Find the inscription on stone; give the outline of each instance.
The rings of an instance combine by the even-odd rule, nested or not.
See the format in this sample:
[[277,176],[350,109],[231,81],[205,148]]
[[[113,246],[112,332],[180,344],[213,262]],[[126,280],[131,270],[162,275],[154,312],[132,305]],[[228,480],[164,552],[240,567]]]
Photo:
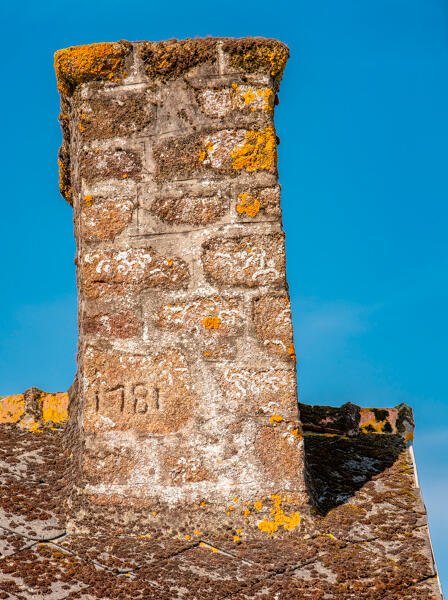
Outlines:
[[130,384],[121,384],[110,387],[105,386],[100,390],[95,393],[95,413],[106,415],[119,413],[133,415],[137,414],[142,415],[156,413],[161,410],[159,389],[141,382]]

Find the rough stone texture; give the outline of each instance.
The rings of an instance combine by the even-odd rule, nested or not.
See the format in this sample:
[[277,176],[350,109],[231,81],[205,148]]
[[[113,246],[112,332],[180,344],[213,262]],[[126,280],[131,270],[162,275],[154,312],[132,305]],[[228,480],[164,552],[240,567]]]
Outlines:
[[[299,520],[287,501],[275,495],[247,505],[235,496],[227,508],[227,513],[243,510],[243,525],[213,532],[194,528],[194,520],[183,531],[172,529],[163,534],[157,523],[157,510],[148,511],[153,524],[126,521],[127,531],[118,535],[105,529],[114,522],[116,507],[103,505],[96,516],[104,527],[104,534],[65,533],[68,514],[64,498],[70,495],[72,457],[61,452],[61,441],[74,426],[57,396],[32,389],[18,396],[0,398],[0,479],[9,485],[9,494],[3,498],[0,525],[0,599],[93,600],[119,598],[190,600],[214,598],[246,600],[278,599],[389,600],[443,600],[430,545],[425,508],[421,497],[409,435],[413,432],[412,413],[404,405],[391,409],[361,409],[353,404],[339,408],[299,405],[311,426],[304,425],[305,458],[312,509]],[[396,420],[391,432],[363,432],[364,412],[373,414],[372,427]],[[262,525],[263,539],[255,539],[249,522],[253,514]],[[52,420],[48,420],[39,409],[45,402],[52,405]],[[23,412],[10,410],[26,397],[28,406]],[[97,463],[114,455],[112,450],[99,459],[96,447],[94,458]],[[335,428],[336,422],[341,431],[337,434],[326,432]],[[58,530],[53,527],[55,517],[61,522]],[[290,469],[294,459],[281,466]],[[292,530],[296,535],[284,537]]]
[[[61,102],[61,122],[64,138],[60,154],[62,192],[73,205],[77,253],[80,330],[77,385],[73,388],[69,439],[73,447],[71,462],[76,483],[69,503],[73,514],[69,531],[105,533],[104,523],[123,534],[138,526],[156,527],[162,531],[189,528],[219,532],[244,525],[261,535],[259,524],[274,509],[270,496],[288,497],[288,515],[308,510],[303,465],[303,442],[298,415],[295,363],[285,266],[285,251],[277,176],[277,143],[273,118],[277,92],[289,50],[278,41],[256,38],[248,44],[213,38],[200,40],[103,44],[60,50],[55,58]],[[261,500],[265,504],[258,518],[244,516],[245,507]],[[239,62],[240,51],[248,55]]]

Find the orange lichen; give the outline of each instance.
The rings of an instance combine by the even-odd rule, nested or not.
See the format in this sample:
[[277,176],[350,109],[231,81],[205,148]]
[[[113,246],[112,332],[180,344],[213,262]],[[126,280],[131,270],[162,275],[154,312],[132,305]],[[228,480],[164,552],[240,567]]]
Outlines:
[[61,423],[68,421],[68,409],[69,399],[67,393],[62,393],[48,394],[42,393],[40,400],[42,403],[42,418],[44,422]]
[[246,193],[242,193],[238,195],[239,200],[240,198],[239,204],[236,205],[236,211],[240,214],[244,213],[251,217],[255,217],[258,213],[260,209],[261,205],[259,199]]
[[271,424],[278,423],[282,422],[283,421],[283,417],[280,415],[272,415],[270,418],[270,420]]
[[276,138],[273,126],[269,126],[261,131],[248,131],[245,135],[246,142],[231,151],[232,163],[233,169],[240,170],[244,168],[249,172],[264,170],[272,171],[276,163]]
[[271,500],[273,504],[273,507],[269,513],[275,518],[271,521],[266,518],[261,521],[258,525],[259,529],[272,535],[281,526],[286,530],[291,530],[295,528],[300,524],[301,518],[299,513],[295,512],[291,513],[289,516],[285,514],[281,507],[282,502],[284,499],[278,495],[272,495]]
[[295,350],[294,343],[291,343],[288,349],[288,353],[290,357],[293,361],[295,363],[297,362]]
[[237,68],[250,73],[261,71],[269,73],[274,79],[275,88],[278,89],[280,80],[289,55],[288,47],[276,40],[263,38],[243,38],[245,39],[230,40],[223,44],[223,51],[229,54],[230,65]]
[[254,503],[254,508],[259,511],[262,510],[263,506],[262,502],[258,501]]
[[168,266],[172,266],[174,261],[172,259],[166,258],[166,259]]
[[246,509],[244,512],[244,517],[247,518],[250,516],[251,512],[250,510]]
[[206,548],[215,553],[218,553],[219,551],[218,549],[203,542],[201,542],[200,541],[199,546],[202,547]]
[[119,81],[119,75],[122,75],[124,60],[131,50],[131,44],[125,41],[110,43],[98,43],[67,48],[57,51],[54,58],[58,88],[61,93],[67,96],[71,96],[78,85],[90,81],[98,81],[102,80],[113,81]]
[[199,161],[202,162],[205,160],[209,151],[213,151],[214,147],[212,142],[208,141],[205,145],[205,150],[199,152]]
[[23,393],[15,395],[0,397],[0,423],[16,423],[21,417],[25,411],[24,398]]
[[128,176],[128,174],[124,173],[122,176],[123,179],[126,179]]
[[233,541],[236,542],[240,540],[240,537],[238,535],[234,535],[233,537]]
[[221,323],[221,319],[218,317],[213,317],[209,316],[205,318],[201,321],[206,329],[219,329]]
[[414,435],[413,432],[410,432],[406,433],[404,440],[406,444],[410,443],[414,439]]
[[298,439],[299,439],[303,438],[298,429],[295,429],[291,431],[291,435]]
[[70,173],[65,162],[60,158],[58,159],[59,173],[59,189],[62,196],[71,206],[73,202],[72,199],[72,189],[70,181]]
[[252,103],[255,99],[256,97],[251,87],[249,90],[249,91],[243,94],[243,98],[245,103],[248,104]]
[[91,195],[88,195],[84,196],[84,201],[87,206],[90,207],[92,206],[93,198]]

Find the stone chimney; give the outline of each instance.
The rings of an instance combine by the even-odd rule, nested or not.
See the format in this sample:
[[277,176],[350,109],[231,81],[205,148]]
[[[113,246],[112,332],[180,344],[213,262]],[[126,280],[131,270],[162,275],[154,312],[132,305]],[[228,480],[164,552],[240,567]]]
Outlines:
[[70,446],[75,491],[71,499],[71,531],[177,532],[181,536],[193,530],[217,534],[230,531],[292,533],[307,501],[303,473],[303,443],[298,415],[295,362],[277,169],[277,142],[273,118],[280,82],[289,52],[285,44],[266,38],[207,38],[178,41],[101,43],[59,50],[54,57],[60,95],[63,142],[59,156],[61,194],[73,205],[79,299],[79,346],[77,379],[71,393]]

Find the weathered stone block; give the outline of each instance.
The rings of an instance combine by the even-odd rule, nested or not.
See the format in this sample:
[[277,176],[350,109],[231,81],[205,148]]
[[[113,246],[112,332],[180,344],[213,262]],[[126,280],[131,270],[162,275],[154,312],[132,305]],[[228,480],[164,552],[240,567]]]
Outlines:
[[284,234],[272,234],[258,236],[245,236],[230,238],[214,238],[203,244],[203,255],[202,259],[204,271],[207,277],[224,285],[240,285],[248,287],[253,287],[272,284],[285,285],[285,265]]
[[141,154],[131,149],[126,149],[119,146],[103,149],[91,149],[82,151],[80,157],[80,172],[81,176],[86,182],[90,182],[107,178],[124,179],[129,178],[139,179],[142,169],[142,159]]
[[130,221],[137,202],[131,198],[122,198],[114,199],[98,198],[91,195],[85,195],[81,203],[80,228],[81,237],[87,241],[102,241],[113,240],[126,226]]
[[177,303],[164,305],[159,312],[155,322],[157,326],[181,333],[187,333],[202,337],[234,335],[241,327],[243,323],[241,298],[231,298],[227,299],[216,296],[207,298],[201,298],[187,302]]
[[157,175],[161,180],[174,175],[178,178],[194,176],[209,170],[216,174],[236,176],[239,171],[253,173],[259,171],[265,171],[275,175],[277,171],[277,160],[276,137],[273,127],[269,125],[265,129],[256,130],[236,129],[232,130],[226,129],[204,135],[194,135],[171,139],[160,144],[155,148],[154,155],[157,166]]
[[281,217],[280,200],[280,186],[271,187],[256,189],[249,188],[238,193],[236,202],[235,209],[241,219],[253,219],[260,214],[264,214],[268,216]]
[[129,93],[125,95],[113,97],[104,96],[84,101],[78,111],[78,128],[84,140],[89,141],[117,137],[126,137],[141,132],[152,122],[155,116],[155,110],[146,93]]
[[150,208],[151,212],[163,221],[172,224],[182,223],[192,225],[206,225],[215,222],[228,212],[229,206],[229,200],[220,194],[210,195],[195,196],[191,195],[183,195],[177,198],[163,196],[154,198]]
[[128,431],[162,434],[177,432],[194,415],[196,402],[185,356],[175,350],[170,350],[160,353],[140,355],[131,355],[114,352],[103,352],[89,346],[86,350],[82,360],[82,367],[85,379],[83,393],[85,397],[84,430],[89,432]]
[[99,249],[84,253],[81,260],[81,273],[82,289],[88,298],[99,298],[138,292],[145,288],[158,287],[162,286],[171,289],[182,288],[188,279],[189,275],[188,268],[184,261],[176,257],[163,257],[151,248],[129,249],[120,251],[104,250]]
[[198,94],[199,101],[201,108],[206,115],[210,117],[223,117],[235,110],[241,111],[246,109],[252,112],[257,112],[259,111],[269,113],[273,111],[275,94],[272,88],[264,87],[258,87],[234,83],[229,88],[209,89],[201,90]]
[[257,298],[253,301],[254,320],[256,332],[258,337],[268,352],[287,358],[295,360],[291,312],[289,297],[285,296],[279,296],[268,295]]
[[141,331],[141,323],[139,318],[131,311],[117,312],[119,313],[107,314],[85,315],[83,321],[83,332],[87,334],[113,338],[126,339],[135,337]]
[[226,409],[236,413],[244,414],[248,416],[266,416],[268,422],[271,418],[275,421],[278,416],[282,420],[297,419],[297,389],[295,372],[290,369],[251,369],[232,366],[220,370],[219,385],[223,396]]

